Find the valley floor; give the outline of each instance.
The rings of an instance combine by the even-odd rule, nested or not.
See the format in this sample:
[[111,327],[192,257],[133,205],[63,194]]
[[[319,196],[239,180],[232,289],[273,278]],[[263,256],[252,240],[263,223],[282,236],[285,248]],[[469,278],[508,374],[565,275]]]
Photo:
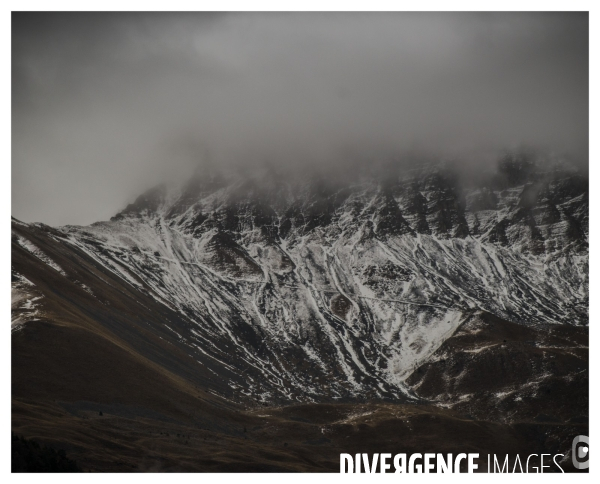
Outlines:
[[[530,422],[506,424],[472,420],[453,412],[426,405],[399,405],[380,403],[356,404],[320,404],[271,408],[239,412],[228,429],[204,428],[201,423],[178,421],[161,415],[154,418],[133,416],[132,408],[80,402],[73,404],[57,403],[46,407],[17,400],[13,404],[13,430],[56,448],[66,450],[69,458],[75,460],[84,471],[99,472],[339,472],[340,453],[418,453],[432,452],[449,453],[480,452],[479,471],[487,471],[487,454],[509,455],[512,463],[518,453],[523,464],[529,454],[564,453],[572,435],[587,434],[587,424],[565,424]],[[566,472],[573,470],[569,458],[560,463]],[[549,472],[558,472],[554,466]]]

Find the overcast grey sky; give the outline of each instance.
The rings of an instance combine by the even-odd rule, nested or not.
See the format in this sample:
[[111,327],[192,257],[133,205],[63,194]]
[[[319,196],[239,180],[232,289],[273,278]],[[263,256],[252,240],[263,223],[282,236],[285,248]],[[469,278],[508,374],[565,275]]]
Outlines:
[[587,164],[588,134],[588,16],[584,13],[248,13],[217,14],[191,13],[12,13],[12,214],[26,222],[40,221],[53,225],[89,223],[109,218],[147,188],[174,174],[183,175],[200,162],[245,164],[263,160],[288,165],[319,163],[372,153],[389,153],[421,148],[451,155],[501,149],[526,144],[567,153]]

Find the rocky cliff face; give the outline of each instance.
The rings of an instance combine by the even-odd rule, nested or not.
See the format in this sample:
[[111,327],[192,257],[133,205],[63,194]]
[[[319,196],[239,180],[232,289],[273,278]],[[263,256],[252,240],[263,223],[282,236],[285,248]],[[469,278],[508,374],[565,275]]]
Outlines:
[[[116,307],[124,303],[130,312],[144,315],[140,326],[187,356],[181,372],[230,400],[272,403],[387,398],[406,401],[419,399],[419,386],[430,399],[448,392],[432,390],[415,371],[439,360],[440,347],[465,323],[485,313],[540,332],[557,325],[588,325],[588,181],[584,176],[567,169],[541,170],[524,159],[505,158],[496,174],[470,186],[443,165],[408,171],[385,179],[373,178],[350,184],[315,179],[291,184],[269,175],[258,180],[198,175],[179,191],[159,187],[144,194],[109,221],[85,227],[68,226],[54,229],[38,224],[13,223],[13,283],[14,331],[24,323],[55,314],[43,302],[57,298],[70,302],[85,297],[84,308],[116,332],[133,332]],[[163,359],[150,344],[143,351]]]

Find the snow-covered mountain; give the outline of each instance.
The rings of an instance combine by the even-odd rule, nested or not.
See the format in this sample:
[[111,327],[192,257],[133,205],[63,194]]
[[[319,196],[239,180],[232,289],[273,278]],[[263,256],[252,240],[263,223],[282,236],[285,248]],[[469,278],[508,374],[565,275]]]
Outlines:
[[[198,174],[181,189],[161,186],[147,192],[112,219],[87,226],[50,227],[13,221],[13,331],[36,319],[57,318],[72,305],[133,341],[158,361],[165,353],[134,333],[143,329],[186,356],[175,366],[187,366],[179,372],[229,400],[274,403],[385,398],[408,401],[417,400],[424,381],[414,372],[440,360],[441,346],[465,323],[486,314],[542,333],[557,325],[588,325],[588,180],[572,169],[542,170],[515,158],[505,160],[494,175],[470,185],[443,166],[404,171],[393,176],[364,178],[351,184],[316,178],[293,182],[268,174],[259,178]],[[444,392],[429,389],[426,396],[431,399]]]

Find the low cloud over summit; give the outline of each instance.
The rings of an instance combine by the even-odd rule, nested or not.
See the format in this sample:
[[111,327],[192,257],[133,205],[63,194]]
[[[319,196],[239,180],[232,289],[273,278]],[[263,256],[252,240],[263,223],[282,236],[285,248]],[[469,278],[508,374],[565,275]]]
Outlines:
[[55,224],[91,222],[111,216],[148,187],[175,173],[185,174],[198,162],[235,165],[266,161],[281,167],[377,159],[410,150],[483,159],[478,155],[524,144],[570,155],[584,165],[587,161],[588,127],[588,16],[584,13],[254,13],[223,14],[183,13],[14,13],[13,18],[13,215],[26,220]]

